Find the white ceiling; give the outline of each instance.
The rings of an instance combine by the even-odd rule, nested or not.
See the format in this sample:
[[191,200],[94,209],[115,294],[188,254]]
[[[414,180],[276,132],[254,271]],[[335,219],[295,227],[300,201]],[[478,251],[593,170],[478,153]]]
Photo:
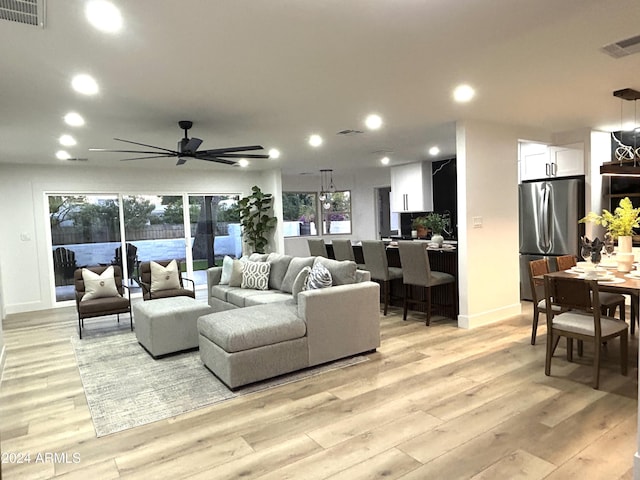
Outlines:
[[[118,36],[97,31],[86,22],[81,0],[48,1],[45,29],[0,20],[0,162],[61,165],[54,155],[59,135],[71,132],[79,141],[78,146],[68,149],[73,156],[89,158],[88,164],[124,168],[146,166],[194,169],[227,169],[231,167],[194,160],[179,168],[171,158],[119,163],[122,155],[88,152],[88,147],[125,148],[113,136],[173,149],[182,135],[177,120],[194,120],[191,135],[204,139],[201,149],[257,144],[282,150],[279,160],[253,160],[251,168],[280,166],[287,173],[379,165],[377,151],[391,151],[392,164],[427,159],[429,146],[440,145],[442,159],[455,154],[455,121],[475,119],[540,128],[552,132],[620,123],[621,115],[633,117],[633,102],[622,102],[611,95],[614,90],[628,87],[640,90],[640,54],[615,60],[600,51],[601,46],[640,34],[640,2],[636,0],[238,0],[151,0],[117,1],[126,25]],[[70,90],[71,75],[82,72],[92,74],[102,89],[97,97],[84,97]],[[340,137],[336,132],[346,129],[364,129],[363,120],[370,111],[380,114],[386,123],[380,131]],[[465,81],[477,89],[476,99],[467,105],[454,104],[450,96],[454,86]],[[74,130],[63,123],[62,116],[71,109],[83,114],[88,125]],[[326,143],[317,150],[305,143],[311,132],[323,135]]]

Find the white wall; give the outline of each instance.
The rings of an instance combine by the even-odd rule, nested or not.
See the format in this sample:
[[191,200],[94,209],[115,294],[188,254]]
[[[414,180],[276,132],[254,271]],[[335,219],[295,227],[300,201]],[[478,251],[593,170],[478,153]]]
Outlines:
[[[512,127],[469,121],[457,123],[457,145],[459,248],[459,276],[460,310],[458,325],[464,328],[470,328],[513,316],[521,312],[519,293],[518,185],[518,139],[526,137]],[[474,228],[474,220],[483,222],[481,228]]]
[[[279,182],[279,171],[265,172],[238,171],[174,169],[153,170],[136,168],[106,169],[76,165],[66,165],[57,167],[27,166],[0,164],[0,193],[4,201],[0,202],[0,214],[5,226],[0,231],[0,248],[4,253],[0,261],[0,282],[3,286],[6,314],[50,308],[54,305],[52,254],[49,246],[48,211],[45,193],[108,193],[119,192],[131,194],[180,194],[184,192],[196,194],[212,193],[249,194],[252,185],[259,184],[265,193],[273,193],[277,203],[282,201],[280,192],[269,192],[265,186],[276,188]],[[282,245],[281,239],[277,244]]]

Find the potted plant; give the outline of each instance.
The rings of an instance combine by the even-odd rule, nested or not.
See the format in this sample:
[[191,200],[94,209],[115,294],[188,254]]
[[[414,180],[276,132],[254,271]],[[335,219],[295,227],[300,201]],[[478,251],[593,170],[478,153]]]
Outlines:
[[253,186],[251,195],[243,198],[238,201],[238,208],[240,215],[240,221],[243,231],[243,237],[247,245],[256,253],[264,253],[268,243],[267,235],[275,228],[278,219],[269,214],[271,209],[271,205],[273,200],[272,194],[264,194],[258,186]]
[[431,237],[432,242],[437,243],[441,247],[444,241],[442,234],[445,227],[445,220],[443,216],[437,213],[431,213],[426,216],[426,223],[432,234]]
[[604,227],[613,238],[618,240],[618,247],[620,252],[631,252],[633,229],[640,228],[639,220],[640,214],[640,208],[634,208],[632,203],[628,196],[620,200],[618,208],[617,206],[613,213],[604,208],[600,216],[594,212],[590,212],[579,222],[584,223],[589,222]]

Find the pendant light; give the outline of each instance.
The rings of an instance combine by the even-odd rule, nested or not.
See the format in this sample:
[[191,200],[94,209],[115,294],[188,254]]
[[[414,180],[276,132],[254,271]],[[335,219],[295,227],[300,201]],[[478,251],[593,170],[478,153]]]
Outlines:
[[328,210],[331,208],[330,197],[329,199],[330,194],[335,193],[336,189],[333,180],[333,169],[320,169],[321,179],[321,188],[320,192],[319,199],[322,203],[323,209]]
[[[629,88],[612,92],[614,96],[620,98],[621,110],[620,120],[621,124],[619,139],[613,131],[612,133],[612,141],[618,144],[613,152],[615,159],[610,162],[604,163],[600,168],[601,175],[612,176],[640,176],[640,148],[637,147],[637,136],[639,133],[637,126],[637,100],[640,99],[640,92]],[[623,131],[623,100],[634,101],[634,122],[632,131],[633,133],[633,146],[624,144]]]

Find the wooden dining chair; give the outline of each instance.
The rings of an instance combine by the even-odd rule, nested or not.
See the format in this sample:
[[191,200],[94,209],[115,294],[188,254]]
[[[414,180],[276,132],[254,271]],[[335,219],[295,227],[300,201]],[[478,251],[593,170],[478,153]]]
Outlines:
[[594,355],[593,370],[593,389],[599,389],[601,354],[602,344],[619,336],[620,342],[620,365],[622,375],[627,375],[628,351],[628,325],[623,321],[612,317],[602,316],[600,307],[598,281],[545,275],[544,280],[547,323],[547,335],[545,365],[545,375],[551,376],[551,361],[561,336],[567,337],[567,360],[571,362],[573,358],[573,339],[586,343],[592,343]]
[[544,293],[544,281],[534,278],[549,273],[549,265],[546,259],[543,258],[538,260],[529,261],[529,276],[533,301],[533,317],[532,322],[531,345],[535,345],[536,341],[537,331],[540,313],[546,313],[546,303]]
[[[615,316],[616,309],[619,309],[619,318],[624,321],[626,316],[625,308],[625,296],[621,294],[606,292],[600,292],[600,296],[601,314],[613,317]],[[556,257],[556,262],[558,271],[568,270],[577,265],[576,257],[573,255],[564,255]],[[631,327],[631,333],[635,331],[633,321]]]

